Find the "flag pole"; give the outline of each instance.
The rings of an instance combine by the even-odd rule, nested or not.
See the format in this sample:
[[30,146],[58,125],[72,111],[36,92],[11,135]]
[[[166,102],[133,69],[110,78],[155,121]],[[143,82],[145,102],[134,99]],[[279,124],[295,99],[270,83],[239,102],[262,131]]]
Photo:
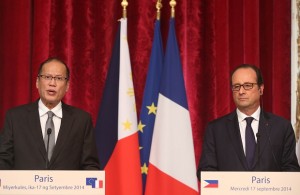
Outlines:
[[127,18],[127,12],[126,8],[128,5],[128,4],[127,0],[122,0],[121,6],[123,7],[123,17],[124,19]]
[[156,7],[157,10],[157,14],[156,19],[159,20],[160,20],[161,16],[161,11],[160,11],[162,7],[162,3],[160,2],[163,0],[157,0]]
[[175,11],[176,1],[174,0],[170,0],[170,3],[169,3],[171,7],[171,18],[175,18]]

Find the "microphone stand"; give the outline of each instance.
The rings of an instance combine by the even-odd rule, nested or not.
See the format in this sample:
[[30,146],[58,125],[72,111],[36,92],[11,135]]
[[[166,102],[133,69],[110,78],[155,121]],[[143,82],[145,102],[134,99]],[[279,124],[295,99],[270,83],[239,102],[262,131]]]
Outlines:
[[49,150],[49,146],[50,134],[52,133],[52,129],[50,128],[48,128],[47,131],[48,140],[47,141],[46,156],[46,168],[48,171],[48,165],[49,161],[48,156]]
[[256,135],[257,139],[257,146],[258,160],[258,165],[259,169],[261,169],[260,158],[261,154],[260,156],[260,135],[259,131]]

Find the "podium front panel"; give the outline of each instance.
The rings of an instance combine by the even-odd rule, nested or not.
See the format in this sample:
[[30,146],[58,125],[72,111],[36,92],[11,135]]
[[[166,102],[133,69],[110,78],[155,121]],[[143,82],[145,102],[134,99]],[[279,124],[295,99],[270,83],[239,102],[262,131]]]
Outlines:
[[217,171],[213,172],[201,172],[201,195],[300,195],[300,172],[222,172]]
[[83,195],[105,195],[105,172],[103,171],[40,171],[12,171],[0,171],[0,195],[28,195],[26,194],[34,195],[74,195],[78,194]]

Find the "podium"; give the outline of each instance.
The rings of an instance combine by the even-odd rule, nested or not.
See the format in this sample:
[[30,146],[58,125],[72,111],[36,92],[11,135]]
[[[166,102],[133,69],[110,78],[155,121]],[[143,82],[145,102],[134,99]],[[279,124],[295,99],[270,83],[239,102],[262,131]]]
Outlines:
[[60,171],[56,170],[50,171],[37,171],[33,170],[27,171],[22,171],[7,170],[3,171],[0,171],[0,195],[45,195],[49,194],[54,195],[74,195],[78,194],[83,195],[105,195],[105,171]]
[[264,195],[300,195],[300,172],[226,172],[216,171],[214,172],[201,172],[201,195]]

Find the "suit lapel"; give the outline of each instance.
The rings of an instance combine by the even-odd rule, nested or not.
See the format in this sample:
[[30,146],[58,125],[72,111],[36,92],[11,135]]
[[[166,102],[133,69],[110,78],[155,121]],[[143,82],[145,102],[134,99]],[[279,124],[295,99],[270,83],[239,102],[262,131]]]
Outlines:
[[62,114],[61,124],[55,147],[49,164],[51,167],[51,165],[55,160],[58,156],[64,146],[64,144],[68,139],[70,132],[72,128],[73,119],[72,116],[72,112],[70,108],[70,107],[63,103],[62,104],[62,108],[63,116]]
[[257,138],[256,152],[255,157],[255,162],[254,164],[256,168],[258,163],[258,168],[259,166],[259,161],[262,155],[264,150],[266,147],[268,143],[269,136],[268,133],[270,130],[269,118],[267,114],[262,110],[260,116],[260,120],[258,130],[259,138]]
[[233,111],[228,117],[227,129],[229,133],[231,140],[232,143],[237,155],[245,169],[246,169],[247,171],[248,167],[246,159],[243,148],[239,126],[236,111]]
[[41,127],[39,114],[38,109],[38,101],[35,102],[29,105],[28,110],[27,120],[29,125],[30,131],[32,133],[33,139],[37,142],[37,146],[41,154],[46,161],[46,150],[45,145],[43,139],[42,131]]

